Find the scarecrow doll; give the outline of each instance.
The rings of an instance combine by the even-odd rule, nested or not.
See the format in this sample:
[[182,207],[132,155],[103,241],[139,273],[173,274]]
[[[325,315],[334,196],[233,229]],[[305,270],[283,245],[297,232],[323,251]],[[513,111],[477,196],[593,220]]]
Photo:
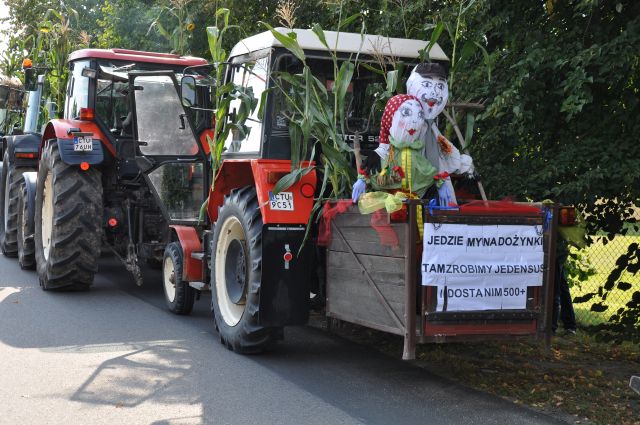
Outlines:
[[[434,177],[437,173],[436,169],[423,155],[424,142],[420,139],[426,124],[423,107],[416,97],[409,95],[396,95],[389,100],[384,111],[381,123],[380,136],[380,144],[377,150],[370,155],[380,162],[379,167],[371,166],[371,161],[367,161],[367,165],[359,170],[359,177],[353,188],[352,199],[355,204],[360,199],[360,209],[364,212],[370,212],[374,204],[380,207],[381,201],[389,212],[399,209],[402,199],[408,197],[422,197],[426,191],[434,182]],[[366,190],[368,184],[375,192],[362,196]]]
[[472,158],[468,155],[460,153],[458,149],[439,132],[436,120],[446,106],[449,95],[446,73],[444,67],[436,63],[421,63],[414,68],[407,81],[407,93],[419,99],[423,108],[425,123],[425,131],[421,134],[421,138],[424,143],[423,153],[433,166],[437,168],[438,174],[437,184],[441,206],[448,206],[457,203],[454,190],[449,174],[472,174],[474,170]]

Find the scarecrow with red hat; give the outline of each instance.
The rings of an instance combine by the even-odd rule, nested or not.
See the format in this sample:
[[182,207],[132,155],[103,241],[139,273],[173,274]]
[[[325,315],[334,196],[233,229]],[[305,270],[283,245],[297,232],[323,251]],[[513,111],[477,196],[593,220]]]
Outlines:
[[369,156],[377,156],[380,163],[379,167],[369,167],[361,168],[358,181],[354,184],[352,198],[355,203],[366,190],[367,182],[374,191],[401,192],[411,196],[422,197],[426,191],[433,183],[437,170],[423,155],[424,142],[420,139],[426,125],[424,111],[420,101],[415,96],[407,95],[396,95],[388,101],[382,117],[380,133],[380,144],[377,150]]
[[[396,160],[394,154],[394,138],[388,135],[401,130],[393,127],[393,115],[401,104],[409,99],[421,106],[423,124],[414,126],[417,131],[413,134],[403,134],[398,137],[404,140],[411,140],[410,144],[414,151],[418,150],[420,154],[436,171],[434,176],[438,190],[440,206],[457,205],[454,189],[449,174],[473,174],[474,168],[472,159],[469,155],[461,154],[455,146],[440,133],[436,120],[447,104],[449,94],[445,69],[437,63],[421,63],[414,68],[407,81],[407,95],[397,95],[388,102],[382,121],[379,147],[368,157],[360,178],[353,187],[352,197],[354,202],[365,192],[368,175],[380,170],[375,179],[370,179],[373,189],[398,189],[397,182],[403,182],[398,176],[398,172],[404,172],[401,165],[388,166]],[[422,183],[415,183],[415,177],[403,181],[412,184],[410,188],[401,187],[401,189],[416,193],[420,198],[432,181],[422,190]],[[415,151],[412,158],[418,157]],[[391,161],[387,158],[391,154]]]

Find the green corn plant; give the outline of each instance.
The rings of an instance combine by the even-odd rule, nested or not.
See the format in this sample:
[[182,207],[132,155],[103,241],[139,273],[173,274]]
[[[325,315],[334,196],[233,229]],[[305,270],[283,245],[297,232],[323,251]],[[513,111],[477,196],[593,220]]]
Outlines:
[[[334,72],[334,87],[329,91],[323,83],[314,76],[303,51],[297,41],[295,31],[284,34],[276,30],[268,24],[262,23],[302,64],[302,74],[294,74],[280,72],[276,74],[274,80],[277,88],[286,99],[286,113],[289,123],[289,132],[291,143],[291,172],[282,178],[274,188],[274,193],[279,193],[294,184],[314,168],[310,162],[314,159],[317,146],[321,151],[323,182],[322,186],[326,188],[329,181],[331,190],[329,197],[333,198],[344,197],[348,194],[355,177],[355,170],[349,160],[352,150],[344,140],[345,124],[346,94],[356,68],[356,62],[349,60],[340,61],[334,49],[329,46],[322,28],[317,24],[312,27],[313,32],[332,57]],[[351,22],[354,18],[347,18]]]
[[[243,136],[247,133],[246,120],[257,107],[258,102],[253,93],[252,88],[247,88],[230,82],[225,84],[216,86],[213,102],[215,118],[214,138],[206,137],[211,150],[214,178],[220,165],[225,142],[231,130],[235,129]],[[235,25],[229,25],[230,10],[225,8],[217,9],[215,17],[219,26],[207,27],[207,34],[208,43],[214,66],[214,80],[218,83],[223,81],[227,68],[228,53],[223,47],[224,36],[230,29],[240,29]],[[233,122],[227,122],[231,101],[239,98],[240,104]]]
[[76,46],[73,24],[78,24],[78,15],[77,11],[71,8],[65,8],[63,12],[50,9],[48,10],[43,21],[39,24],[39,30],[40,34],[36,50],[44,53],[46,65],[48,69],[47,76],[47,81],[49,85],[51,96],[57,106],[58,113],[58,117],[62,118],[62,113],[68,76],[68,69],[66,65],[67,58]]
[[[303,51],[297,41],[295,31],[284,34],[276,30],[267,23],[261,22],[302,64],[302,74],[279,72],[273,78],[276,88],[284,97],[287,111],[283,111],[288,118],[291,147],[291,171],[276,183],[273,192],[278,193],[290,187],[315,168],[312,163],[316,155],[316,147],[321,149],[320,163],[317,167],[322,177],[320,196],[314,204],[304,238],[306,243],[315,216],[319,217],[319,212],[326,194],[331,199],[348,197],[353,183],[356,177],[356,171],[350,160],[353,150],[344,140],[345,129],[346,95],[356,69],[358,54],[354,61],[348,60],[340,61],[336,53],[339,32],[333,49],[328,45],[323,29],[317,24],[312,27],[313,32],[329,54],[333,63],[333,86],[330,92],[319,79],[314,76]],[[340,22],[338,30],[362,16],[357,14]],[[326,193],[329,187],[331,192]]]
[[[212,100],[215,123],[213,131],[213,138],[207,135],[206,139],[210,149],[212,169],[211,190],[214,189],[216,177],[221,165],[221,158],[226,140],[232,130],[237,130],[242,137],[247,134],[246,120],[253,112],[257,106],[258,101],[255,97],[252,89],[229,82],[225,84],[218,84],[224,80],[227,69],[228,52],[223,47],[224,38],[227,32],[232,29],[241,29],[235,25],[229,25],[230,9],[220,8],[215,13],[216,26],[207,27],[207,38],[213,65],[212,78],[216,84]],[[227,122],[232,100],[240,100],[233,122]],[[203,220],[208,204],[208,198],[200,209],[200,220]],[[266,91],[262,96],[266,96]]]
[[[165,0],[160,10],[160,12],[151,24],[147,32],[148,35],[153,29],[169,43],[172,49],[172,53],[183,55],[189,53],[189,48],[188,44],[195,26],[192,14],[191,7],[193,0]],[[167,28],[160,21],[166,16],[171,22],[173,29]]]

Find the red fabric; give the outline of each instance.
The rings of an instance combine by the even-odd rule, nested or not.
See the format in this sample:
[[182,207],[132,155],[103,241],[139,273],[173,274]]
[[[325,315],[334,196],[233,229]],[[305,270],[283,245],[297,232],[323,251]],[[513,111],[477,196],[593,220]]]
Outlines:
[[394,114],[402,104],[406,101],[410,99],[416,100],[420,105],[420,100],[414,96],[405,94],[401,94],[392,97],[387,103],[381,120],[379,142],[381,144],[389,144],[389,132],[393,119]]
[[[335,202],[327,201],[325,204],[322,211],[317,242],[319,246],[328,247],[331,241],[331,222],[338,214],[343,213],[353,204],[352,200],[340,200]],[[335,206],[331,206],[332,202]]]
[[380,239],[380,244],[383,246],[395,247],[399,246],[399,241],[396,233],[391,226],[388,221],[387,215],[384,210],[378,210],[373,212],[371,218],[371,224],[372,228],[376,231]]
[[531,215],[540,214],[541,212],[538,207],[528,204],[520,204],[505,200],[499,201],[483,201],[479,200],[470,202],[459,207],[460,214],[471,215]]
[[[337,201],[330,201],[326,202],[322,210],[318,234],[317,242],[319,246],[328,247],[331,242],[331,221],[339,214],[343,213],[353,205],[352,200],[341,200]],[[388,222],[386,212],[382,210],[378,210],[373,213],[371,217],[371,226],[378,233],[380,240],[380,244],[384,246],[396,247],[400,244],[398,238],[395,232]]]

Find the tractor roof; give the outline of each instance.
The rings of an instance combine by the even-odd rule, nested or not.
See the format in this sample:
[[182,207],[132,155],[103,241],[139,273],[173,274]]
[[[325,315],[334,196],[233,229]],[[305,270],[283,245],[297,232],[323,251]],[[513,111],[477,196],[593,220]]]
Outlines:
[[[376,35],[363,35],[355,33],[324,31],[327,43],[332,49],[336,44],[336,38],[338,38],[337,51],[345,53],[359,53],[370,55],[382,53],[386,56],[392,56],[406,58],[419,58],[419,50],[426,47],[428,43],[420,40],[393,38]],[[273,35],[269,30],[241,40],[236,44],[231,53],[232,57],[272,47],[283,46]],[[313,31],[308,29],[299,29],[275,28],[278,32],[286,34],[292,31],[296,32],[298,44],[305,50],[316,50],[325,51],[326,47],[321,43]],[[436,42],[430,52],[430,59],[448,61],[448,58]]]
[[135,62],[142,62],[155,63],[165,65],[185,66],[206,65],[207,61],[201,58],[188,56],[181,56],[173,54],[141,51],[114,48],[112,49],[83,49],[72,52],[69,56],[68,60],[69,62],[81,59],[97,58]]

